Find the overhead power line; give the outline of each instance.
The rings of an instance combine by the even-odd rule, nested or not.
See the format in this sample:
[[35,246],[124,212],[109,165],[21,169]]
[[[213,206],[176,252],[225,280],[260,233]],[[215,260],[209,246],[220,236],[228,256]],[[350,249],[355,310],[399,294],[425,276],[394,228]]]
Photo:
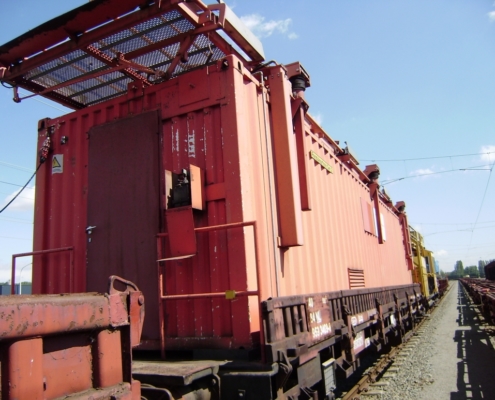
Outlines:
[[474,170],[489,171],[490,171],[491,174],[491,169],[482,167],[490,167],[493,165],[491,164],[488,164],[484,165],[469,167],[454,169],[442,171],[419,174],[406,176],[381,182],[381,186],[384,186],[398,181],[420,177],[428,176],[447,173],[451,172],[466,171]]
[[482,210],[485,200],[490,181],[492,174],[493,169],[495,165],[495,161],[491,166],[490,171],[483,195],[482,199],[477,215],[473,228],[471,232],[471,235],[469,243],[469,248],[472,244],[473,232],[475,228],[476,230],[476,226]]
[[[445,223],[425,222],[419,222],[413,221],[415,222],[410,222],[410,225],[414,227],[414,225],[435,225],[433,226],[442,225],[449,225],[453,226],[466,225],[473,225],[475,224],[471,222],[457,223]],[[478,225],[481,224],[495,223],[495,221],[486,221],[482,222],[478,222]]]
[[18,237],[4,236],[0,236],[0,238],[4,238],[18,240],[24,240],[29,241],[33,239],[29,238],[22,238]]
[[[10,182],[0,181],[0,183],[1,183],[13,186],[22,187],[23,187],[23,185],[15,184]],[[34,189],[34,187],[27,187],[27,189]]]
[[471,234],[472,234],[474,230],[478,230],[485,229],[495,228],[495,225],[490,225],[492,226],[488,226],[478,227],[474,226],[470,228],[457,229],[451,230],[442,231],[434,232],[426,234],[422,234],[423,237],[425,237],[443,233],[460,232],[471,232]]
[[361,159],[361,161],[378,162],[396,162],[413,161],[422,160],[435,159],[450,158],[454,158],[472,156],[477,156],[495,154],[495,152],[483,152],[479,153],[473,153],[457,155],[443,156],[421,157],[415,158],[393,159]]
[[[19,198],[23,198],[29,200],[33,200],[33,198],[31,197],[23,196],[19,196]],[[8,195],[12,195],[12,193],[11,193],[0,191],[0,193]],[[25,188],[28,189],[33,189],[31,188]]]
[[33,223],[33,221],[31,220],[27,220],[15,218],[5,217],[0,217],[0,220],[3,220],[16,223],[30,224],[31,226]]
[[1,213],[17,198],[28,185],[34,177],[40,168],[44,161],[44,158],[39,164],[37,168],[26,183],[22,188],[22,189],[18,191],[16,195],[1,209],[0,208],[0,213]]
[[21,166],[0,161],[0,165],[15,169],[23,171],[32,173],[35,170]]

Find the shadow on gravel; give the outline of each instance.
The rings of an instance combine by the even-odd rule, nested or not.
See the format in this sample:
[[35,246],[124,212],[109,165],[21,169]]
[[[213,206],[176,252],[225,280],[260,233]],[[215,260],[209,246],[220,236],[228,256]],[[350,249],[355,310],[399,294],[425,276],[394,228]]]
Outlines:
[[480,399],[493,399],[495,395],[495,378],[493,374],[495,370],[495,352],[488,335],[481,327],[486,324],[480,319],[475,307],[464,292],[462,287],[459,283],[458,289],[458,324],[460,328],[455,331],[454,341],[457,342],[457,357],[462,360],[457,365],[457,392],[451,392],[451,400],[471,399],[475,400]]

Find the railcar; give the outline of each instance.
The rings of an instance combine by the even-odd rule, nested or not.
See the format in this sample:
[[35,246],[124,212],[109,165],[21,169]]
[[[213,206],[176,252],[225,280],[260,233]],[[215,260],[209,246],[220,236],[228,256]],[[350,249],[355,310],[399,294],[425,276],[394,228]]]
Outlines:
[[484,266],[485,275],[486,279],[491,281],[495,281],[495,261],[491,261],[493,262],[490,262]]
[[[439,282],[436,275],[433,252],[427,249],[425,245],[423,236],[416,230],[413,227],[409,226],[409,231],[411,243],[413,264],[414,266],[412,271],[413,281],[421,285],[421,290],[428,307],[432,307],[442,291],[439,289]],[[445,290],[445,283],[442,283],[442,290]]]
[[449,284],[448,278],[446,277],[444,278],[442,278],[438,279],[438,289],[439,297],[441,297],[444,295],[448,288]]
[[[147,305],[144,323],[132,368],[134,379],[141,382],[140,395],[145,398],[263,399],[332,398],[334,388],[358,369],[361,355],[401,341],[411,332],[423,309],[423,295],[412,279],[413,259],[404,201],[395,204],[380,188],[378,165],[361,167],[352,152],[330,137],[311,115],[304,93],[311,85],[310,76],[299,61],[284,65],[266,61],[261,43],[224,4],[205,5],[201,0],[95,0],[44,24],[0,47],[0,78],[13,88],[14,100],[20,103],[19,87],[55,101],[75,110],[58,118],[41,120],[36,131],[40,153],[36,184],[33,260],[33,294],[105,292],[108,275],[122,275],[141,290]],[[94,394],[106,386],[100,379],[87,379],[77,388]],[[8,393],[11,369],[5,369],[2,390]],[[28,382],[37,388],[51,384],[44,378]],[[71,394],[69,386],[61,395]]]
[[[495,284],[492,279],[468,278],[461,278],[459,281],[472,299],[475,304],[480,307],[481,311],[485,316],[485,318],[493,324],[495,323]],[[492,261],[488,266],[493,263]],[[486,271],[486,265],[484,270]]]

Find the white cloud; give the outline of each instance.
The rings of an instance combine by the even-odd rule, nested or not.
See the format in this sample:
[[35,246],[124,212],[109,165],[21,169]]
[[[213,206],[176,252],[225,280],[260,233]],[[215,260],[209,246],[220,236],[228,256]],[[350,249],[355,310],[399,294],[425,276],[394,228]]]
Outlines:
[[292,21],[290,18],[283,20],[275,20],[265,21],[265,17],[258,14],[249,14],[251,15],[242,16],[241,19],[244,23],[254,34],[260,38],[268,37],[275,33],[286,34],[288,38],[292,40],[297,38],[299,36],[293,32],[288,32]]
[[493,145],[485,145],[481,147],[480,154],[481,161],[488,162],[486,163],[491,163],[495,162],[495,146]]
[[494,22],[495,20],[495,11],[492,11],[487,14],[491,22]]
[[420,178],[427,178],[429,174],[430,175],[435,173],[436,172],[432,169],[430,168],[426,168],[422,169],[422,168],[410,172],[409,174],[410,176],[414,176]]
[[[34,188],[27,188],[6,208],[10,211],[29,211],[33,210],[34,204],[34,200],[35,192]],[[15,196],[22,189],[20,189],[7,196],[4,200],[2,207],[12,200]]]
[[442,250],[435,251],[434,254],[435,257],[441,257],[449,255],[447,251],[442,249]]
[[316,123],[321,126],[321,125],[323,121],[323,117],[321,113],[318,113],[314,115],[312,113],[311,115]]

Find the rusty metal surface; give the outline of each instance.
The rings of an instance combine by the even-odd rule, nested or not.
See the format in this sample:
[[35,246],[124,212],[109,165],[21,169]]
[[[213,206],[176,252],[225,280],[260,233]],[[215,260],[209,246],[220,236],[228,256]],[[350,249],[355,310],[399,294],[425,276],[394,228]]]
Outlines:
[[[12,343],[9,347],[0,344],[1,355],[2,381],[2,399],[15,399],[30,398],[38,400],[44,398],[44,388],[42,384],[43,380],[43,343],[41,338],[36,338],[31,340],[24,340]],[[27,376],[25,372],[30,372]],[[32,355],[28,358],[26,355]]]
[[[352,331],[354,335],[348,338],[354,356],[371,344],[372,340],[379,339],[380,335],[371,336],[363,331],[373,325],[377,325],[381,329],[385,329],[379,324],[392,313],[396,313],[400,320],[400,315],[416,314],[422,298],[418,284],[390,287],[330,292],[306,295],[275,298],[263,302],[263,315],[266,339],[267,360],[276,360],[278,351],[283,351],[292,357],[306,357],[310,347],[323,343],[331,341],[333,343],[344,340],[347,333]],[[413,296],[410,310],[408,306],[409,296]],[[386,334],[388,330],[381,333]]]
[[439,295],[442,297],[448,288],[449,284],[448,278],[444,278],[442,279],[438,279],[438,287]]
[[489,279],[461,278],[459,281],[469,293],[475,304],[477,304],[488,319],[495,323],[495,283],[493,280]]
[[210,360],[206,361],[199,360],[195,361],[177,361],[173,362],[161,361],[133,361],[133,374],[135,378],[142,382],[147,382],[151,384],[155,381],[160,383],[162,387],[167,385],[180,386],[188,385],[196,380],[206,376],[217,374],[220,366],[226,363],[226,361],[214,361]]
[[38,335],[59,334],[68,330],[76,332],[81,330],[94,329],[102,326],[109,325],[110,315],[108,300],[101,295],[93,294],[83,294],[67,296],[63,295],[35,296],[24,295],[20,296],[5,296],[2,300],[0,318],[0,340],[27,337]]
[[[140,341],[139,335],[144,316],[144,299],[140,302],[132,302],[132,295],[143,296],[133,284],[112,276],[110,294],[87,294],[28,296],[5,296],[0,305],[0,350],[2,399],[38,399],[73,398],[108,398],[111,394],[117,398],[140,399],[139,383],[132,382],[131,369],[132,362],[131,349],[132,345]],[[116,281],[126,284],[125,291],[120,291],[113,286]]]

